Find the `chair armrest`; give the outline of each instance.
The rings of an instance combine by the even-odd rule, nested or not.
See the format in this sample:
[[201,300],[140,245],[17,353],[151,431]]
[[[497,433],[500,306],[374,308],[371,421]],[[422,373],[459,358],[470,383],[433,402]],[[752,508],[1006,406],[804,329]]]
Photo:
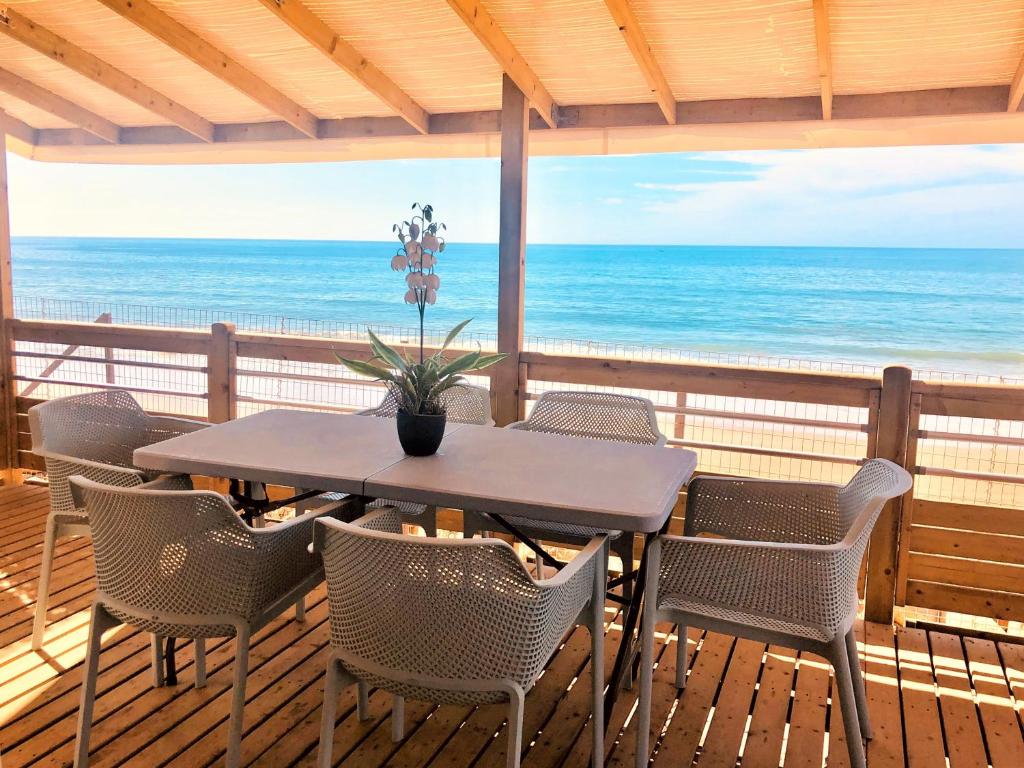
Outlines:
[[534,581],[538,586],[544,588],[556,588],[570,581],[581,578],[580,573],[590,568],[602,554],[608,540],[608,534],[600,534],[593,537],[583,549],[579,551],[574,558],[551,578]]
[[[379,507],[350,523],[353,525],[373,530],[396,534],[400,534],[403,532],[400,512],[394,507]],[[310,552],[323,552],[324,536],[327,525],[315,525],[313,533],[313,539],[309,549]],[[316,513],[317,517],[326,516],[334,519],[329,513],[333,510],[329,508]]]
[[165,474],[148,481],[139,486],[140,489],[155,490],[180,491],[190,491],[194,490],[191,476],[185,475]]
[[529,420],[523,420],[510,423],[504,427],[505,429],[516,430],[529,430]]
[[838,515],[839,486],[798,481],[786,481],[706,476],[698,476],[688,484],[684,532],[687,537],[700,533],[710,533],[737,540],[794,543],[824,543],[825,533]]
[[661,536],[658,541],[660,552],[658,599],[659,607],[667,601],[707,603],[720,608],[817,628],[830,638],[857,609],[857,581],[863,548],[844,543],[823,545],[669,536]]
[[173,437],[194,432],[212,425],[208,422],[178,417],[149,415],[147,419],[149,432],[156,435],[156,441],[164,440]]

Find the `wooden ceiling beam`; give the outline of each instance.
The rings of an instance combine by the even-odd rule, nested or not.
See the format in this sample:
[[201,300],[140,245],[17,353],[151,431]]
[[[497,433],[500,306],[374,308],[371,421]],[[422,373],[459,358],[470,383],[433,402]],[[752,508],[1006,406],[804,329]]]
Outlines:
[[813,9],[820,89],[822,112],[822,118],[827,121],[832,119],[833,86],[832,79],[832,65],[828,0],[813,0]]
[[449,5],[476,36],[509,77],[526,96],[530,103],[552,129],[558,126],[558,106],[534,72],[509,39],[478,0],[447,0]]
[[357,51],[354,47],[339,36],[312,12],[297,0],[259,0],[263,5],[393,110],[420,133],[425,135],[429,130],[429,114],[395,83]]
[[1010,89],[1007,112],[1017,112],[1024,98],[1024,58],[1023,56],[1010,85]]
[[112,122],[32,82],[4,69],[0,69],[0,90],[39,109],[77,126],[104,141],[115,144],[119,141],[120,127]]
[[604,0],[625,41],[667,122],[671,124],[676,124],[676,101],[669,85],[646,40],[629,0]]
[[158,92],[136,79],[35,23],[10,7],[0,9],[0,32],[101,85],[123,97],[166,119],[206,142],[213,142],[214,128],[213,124],[170,98]]
[[99,0],[102,4],[237,90],[283,119],[308,137],[316,138],[318,129],[317,117],[198,35],[146,0]]
[[38,138],[38,130],[0,109],[0,132],[16,138],[25,143],[31,145],[36,145]]

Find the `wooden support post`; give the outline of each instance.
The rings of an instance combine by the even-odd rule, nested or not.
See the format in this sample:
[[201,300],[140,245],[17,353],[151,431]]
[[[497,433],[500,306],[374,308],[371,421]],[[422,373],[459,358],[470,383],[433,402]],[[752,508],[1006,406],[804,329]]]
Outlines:
[[[877,522],[869,544],[865,604],[865,620],[890,624],[893,620],[896,597],[896,577],[900,546],[900,533],[902,528],[903,498],[897,498],[887,503]],[[906,466],[909,427],[911,410],[911,393],[912,371],[904,366],[894,366],[884,369],[879,412],[876,445],[876,456],[890,460],[902,466]]]
[[[676,413],[674,420],[674,437],[681,440],[685,438],[686,413]],[[681,392],[676,394],[676,406],[684,409],[687,405],[687,393]]]
[[11,246],[8,195],[8,179],[6,155],[6,135],[0,133],[0,339],[2,343],[0,354],[0,404],[3,428],[0,432],[0,474],[5,485],[20,483],[21,479],[18,457],[18,427],[17,423],[14,344],[9,321],[14,318],[14,308],[11,263]]
[[[116,367],[111,363],[105,364],[105,381],[109,384],[116,384]],[[110,312],[104,312],[97,318],[96,322],[107,324],[112,324],[112,316]],[[105,359],[110,360],[114,360],[113,350],[110,346],[103,349]]]
[[520,414],[519,357],[523,347],[524,333],[525,222],[527,178],[529,100],[508,75],[503,75],[501,125],[500,215],[499,223],[498,310],[497,350],[510,356],[495,367],[492,385],[495,391],[494,416],[497,426],[504,426],[516,420]]
[[208,418],[211,423],[221,423],[237,417],[237,393],[236,389],[237,361],[237,345],[234,338],[235,326],[231,323],[214,323],[211,328],[211,338],[207,357],[208,379]]

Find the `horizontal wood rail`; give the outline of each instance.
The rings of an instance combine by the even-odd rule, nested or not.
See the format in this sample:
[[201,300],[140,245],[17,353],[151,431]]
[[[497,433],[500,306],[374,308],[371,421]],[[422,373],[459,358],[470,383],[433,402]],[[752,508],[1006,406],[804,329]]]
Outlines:
[[[1003,620],[1024,620],[1024,508],[987,503],[984,488],[1018,489],[1024,484],[1024,474],[1006,453],[1024,445],[1017,423],[1024,422],[1024,386],[915,381],[907,368],[888,368],[883,376],[529,352],[519,354],[515,404],[521,418],[545,388],[614,388],[651,395],[670,445],[697,449],[708,462],[700,471],[719,473],[718,467],[762,457],[767,476],[848,477],[864,460],[881,455],[905,466],[917,476],[916,488],[886,509],[873,537],[866,568],[865,602],[871,618],[885,620],[900,606],[973,613]],[[340,367],[337,355],[367,360],[372,354],[367,343],[351,339],[237,331],[223,322],[205,330],[38,320],[12,320],[6,326],[16,346],[11,356],[23,362],[12,379],[27,385],[15,399],[16,417],[8,435],[23,469],[43,469],[31,450],[26,411],[46,394],[116,388],[136,393],[151,411],[197,408],[185,415],[219,421],[266,407],[309,408],[345,414],[362,409],[383,385],[359,377]],[[918,497],[937,483],[967,483],[980,489],[962,499]],[[494,391],[493,370],[479,372]],[[416,355],[419,347],[404,342],[397,346]],[[52,375],[63,364],[59,379]]]

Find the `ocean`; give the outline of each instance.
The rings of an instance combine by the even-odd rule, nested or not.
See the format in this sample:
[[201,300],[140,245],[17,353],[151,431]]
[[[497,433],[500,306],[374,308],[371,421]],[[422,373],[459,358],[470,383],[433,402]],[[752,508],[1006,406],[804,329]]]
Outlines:
[[[696,352],[846,361],[876,365],[902,363],[923,371],[959,371],[1009,377],[1024,377],[1024,250],[576,245],[535,245],[527,248],[526,333],[531,336],[669,347]],[[404,280],[388,266],[397,243],[313,241],[16,237],[13,241],[13,278],[16,297],[259,313],[303,320],[415,326],[416,308],[403,304]],[[439,330],[472,316],[474,331],[493,332],[496,324],[497,246],[455,243],[440,255],[437,271],[442,281],[437,305],[428,308],[427,326]]]

